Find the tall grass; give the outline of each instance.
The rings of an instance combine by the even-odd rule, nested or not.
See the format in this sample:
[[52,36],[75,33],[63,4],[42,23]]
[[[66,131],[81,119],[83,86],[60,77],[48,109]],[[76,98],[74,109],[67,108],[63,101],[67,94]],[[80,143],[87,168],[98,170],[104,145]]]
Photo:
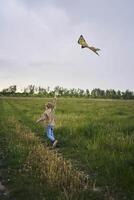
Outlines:
[[[46,143],[42,144],[39,138],[35,136],[32,132],[20,124],[13,116],[7,118],[3,127],[4,135],[3,136],[6,140],[5,144],[0,141],[1,147],[1,152],[3,152],[4,158],[7,162],[7,168],[9,168],[5,171],[9,173],[5,176],[9,176],[11,179],[11,183],[8,184],[10,193],[10,197],[14,196],[20,199],[41,199],[44,197],[48,199],[71,199],[78,198],[78,195],[87,190],[91,189],[89,178],[84,174],[80,172],[74,168],[69,160],[65,160],[62,155],[58,153],[54,150],[49,148]],[[25,194],[29,194],[27,198]],[[2,133],[1,135],[0,135],[2,140]]]
[[[23,160],[25,173],[27,171],[30,177],[29,182],[33,178],[33,182],[37,183],[37,179],[42,186],[45,179],[45,185],[48,189],[42,191],[44,192],[56,194],[59,189],[65,198],[87,199],[91,198],[102,199],[107,198],[134,200],[134,161],[133,157],[134,153],[134,101],[123,101],[119,100],[109,101],[81,99],[59,99],[57,104],[56,115],[56,123],[55,132],[56,136],[59,141],[58,154],[54,151],[48,152],[49,148],[45,148],[47,152],[44,152],[44,147],[40,140],[47,141],[46,135],[45,136],[43,125],[35,126],[35,121],[43,111],[42,108],[47,99],[32,99],[28,100],[22,99],[8,99],[4,101],[5,115],[10,114],[22,127],[19,133],[23,133],[23,130],[27,130],[27,137],[35,132],[38,127],[38,132],[35,138],[39,140],[35,149],[33,144],[32,146],[32,150],[27,150],[25,156],[27,159]],[[98,196],[92,194],[90,187],[95,184],[100,187],[98,188],[107,195],[102,197],[100,191]],[[83,185],[87,185],[85,179],[79,171],[83,171],[90,177],[89,182],[89,186],[87,190],[82,189]],[[52,161],[52,167],[49,168],[47,163],[51,157],[57,167],[56,169]],[[73,187],[73,192],[69,192],[73,186],[67,186],[69,183],[69,179],[77,187]],[[47,171],[48,179],[44,178]],[[29,139],[27,144],[23,145],[28,147]],[[39,169],[37,175],[35,169]],[[85,196],[81,196],[81,191]],[[72,175],[68,174],[71,170]],[[19,160],[19,154],[16,160]],[[78,197],[75,196],[78,191]],[[59,168],[61,164],[63,168]],[[67,168],[67,172],[65,172],[65,168]],[[56,173],[58,169],[60,173]],[[70,175],[70,179],[66,178]],[[62,198],[59,196],[55,198]],[[6,130],[9,130],[8,126]],[[29,132],[33,132],[30,135]],[[71,159],[71,161],[66,161]]]

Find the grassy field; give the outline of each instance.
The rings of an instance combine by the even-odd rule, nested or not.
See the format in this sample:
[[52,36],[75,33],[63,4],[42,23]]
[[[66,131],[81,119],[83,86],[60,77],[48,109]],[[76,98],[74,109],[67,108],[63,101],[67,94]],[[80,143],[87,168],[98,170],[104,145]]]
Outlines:
[[34,121],[42,114],[44,105],[49,99],[35,98],[1,98],[0,103],[0,181],[3,181],[10,193],[6,196],[1,196],[2,199],[29,200],[73,200],[83,200],[94,199],[102,200],[106,199],[111,200],[134,200],[134,101],[114,100],[97,100],[72,98],[58,99],[56,111],[56,121],[55,134],[59,142],[56,149],[52,150],[44,132],[44,128],[43,124],[36,125]]

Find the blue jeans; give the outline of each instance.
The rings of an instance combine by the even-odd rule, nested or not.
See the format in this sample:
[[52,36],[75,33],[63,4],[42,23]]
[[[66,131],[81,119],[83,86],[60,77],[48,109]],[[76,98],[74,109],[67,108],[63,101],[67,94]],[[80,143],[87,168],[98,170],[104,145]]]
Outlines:
[[47,136],[53,144],[54,140],[55,142],[54,131],[54,127],[52,125],[48,125],[47,128]]

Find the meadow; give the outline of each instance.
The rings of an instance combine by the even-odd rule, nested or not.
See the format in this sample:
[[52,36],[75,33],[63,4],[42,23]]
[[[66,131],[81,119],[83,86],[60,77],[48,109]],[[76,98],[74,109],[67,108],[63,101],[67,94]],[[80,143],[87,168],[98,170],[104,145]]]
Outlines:
[[100,100],[81,98],[58,98],[56,110],[56,119],[55,134],[58,140],[58,144],[56,148],[52,149],[44,130],[44,125],[35,123],[36,119],[43,113],[43,108],[46,102],[53,99],[41,98],[0,98],[0,181],[4,183],[9,191],[7,196],[1,196],[1,199],[30,200],[88,200],[133,200],[134,198],[134,100]]

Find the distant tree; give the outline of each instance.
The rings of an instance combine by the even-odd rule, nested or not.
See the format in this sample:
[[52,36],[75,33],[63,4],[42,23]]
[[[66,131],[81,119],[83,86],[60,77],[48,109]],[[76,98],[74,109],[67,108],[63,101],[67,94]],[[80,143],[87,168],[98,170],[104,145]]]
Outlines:
[[116,97],[119,99],[121,99],[122,95],[121,91],[119,89],[116,93]]
[[58,96],[67,97],[85,97],[100,98],[119,99],[134,99],[134,92],[127,90],[125,92],[119,91],[121,90],[116,91],[113,89],[107,89],[106,91],[99,88],[94,88],[90,93],[89,89],[84,90],[79,88],[73,88],[69,89],[58,86],[55,87],[54,90],[50,90],[50,87],[45,88],[41,87],[42,86],[36,87],[37,86],[31,84],[24,88],[21,92],[17,92],[17,87],[16,85],[12,85],[7,88],[4,88],[1,92],[0,90],[0,95],[11,96],[34,96],[32,95],[41,96],[54,97],[55,93],[59,94],[58,95]]
[[105,91],[104,90],[100,90],[100,97],[104,98],[105,96]]
[[36,87],[37,86],[30,84],[32,85],[28,85],[25,89],[24,87],[24,92],[23,93],[28,95],[29,94],[34,94]]
[[106,98],[111,98],[111,95],[110,90],[107,89],[105,93],[106,93]]
[[17,86],[16,85],[12,85],[7,88],[3,89],[1,93],[4,95],[15,95],[15,94],[17,90]]
[[107,90],[106,91],[106,97],[108,98],[112,98],[113,99],[117,98],[117,95],[115,90],[111,89]]
[[78,93],[79,98],[80,97],[83,97],[85,95],[85,91],[82,89],[78,88],[78,89],[76,93],[77,94]]
[[64,88],[59,86],[56,86],[54,89],[54,93],[56,93],[60,96],[62,96],[64,93]]
[[105,91],[98,88],[96,88],[92,90],[91,93],[91,97],[96,98],[106,97],[105,96]]
[[66,88],[64,88],[63,92],[63,96],[67,97],[68,95],[69,97],[69,90]]
[[83,90],[79,88],[77,89],[73,88],[69,90],[69,96],[72,97],[82,97],[84,94],[84,90]]
[[2,90],[1,93],[3,95],[5,95],[9,93],[9,92],[8,88],[6,88]]
[[9,87],[9,91],[11,94],[15,94],[17,90],[17,86],[15,85],[13,85]]
[[90,93],[89,89],[86,89],[85,95],[86,97],[90,97]]
[[134,93],[128,90],[124,91],[126,92],[122,92],[122,95],[123,99],[134,99]]
[[38,89],[38,94],[41,95],[47,95],[47,90],[44,88],[39,86]]
[[76,95],[76,90],[77,89],[73,88],[69,90],[69,96],[73,97],[74,96]]
[[35,85],[30,85],[28,86],[29,92],[30,94],[34,94],[35,90]]
[[111,91],[111,97],[112,99],[116,99],[117,95],[116,96],[116,92],[113,88]]

